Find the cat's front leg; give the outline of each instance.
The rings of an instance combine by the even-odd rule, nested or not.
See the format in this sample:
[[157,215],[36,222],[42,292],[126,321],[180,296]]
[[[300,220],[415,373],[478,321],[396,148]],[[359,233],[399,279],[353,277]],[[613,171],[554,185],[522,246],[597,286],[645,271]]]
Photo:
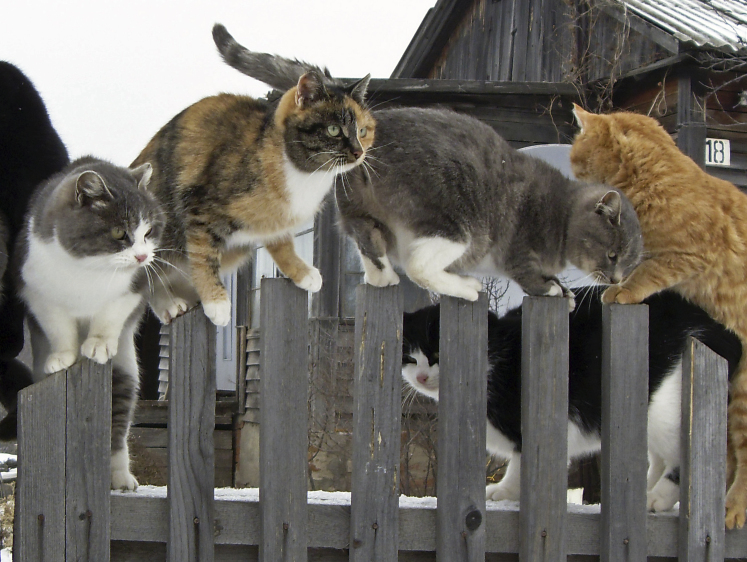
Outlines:
[[187,248],[193,284],[199,296],[205,315],[217,326],[227,326],[231,319],[231,301],[219,275],[220,269],[220,252],[216,244],[212,243],[210,235],[203,231],[191,232],[188,237]]
[[[364,270],[364,282],[377,287],[384,287],[398,284],[400,280],[387,255],[387,246],[381,229],[375,220],[369,217],[351,217],[343,215],[342,222],[344,230],[356,243]],[[341,209],[345,208],[344,204]]]
[[321,289],[322,283],[322,278],[317,268],[307,263],[299,257],[295,250],[294,243],[292,238],[289,238],[267,245],[267,249],[280,270],[300,288],[312,292],[317,292]]
[[667,467],[662,476],[654,486],[647,493],[647,509],[654,512],[671,510],[678,501],[680,496],[679,479],[679,468],[675,468]]
[[134,293],[123,296],[117,299],[104,308],[91,318],[88,335],[81,347],[82,355],[96,362],[104,364],[117,354],[120,335],[126,322],[144,299],[140,294]]
[[49,342],[50,352],[45,360],[43,369],[45,374],[49,374],[64,370],[74,364],[78,357],[78,328],[76,319],[60,308],[40,299],[28,298],[29,306],[34,317]]
[[495,501],[508,500],[519,501],[520,497],[521,453],[513,453],[506,469],[506,472],[500,482],[486,486],[486,499]]
[[563,285],[557,277],[544,275],[540,270],[533,268],[527,263],[522,267],[514,268],[507,272],[510,277],[519,284],[523,291],[531,296],[542,296],[565,297],[569,299],[569,310],[574,310],[575,306],[575,296],[572,291]]

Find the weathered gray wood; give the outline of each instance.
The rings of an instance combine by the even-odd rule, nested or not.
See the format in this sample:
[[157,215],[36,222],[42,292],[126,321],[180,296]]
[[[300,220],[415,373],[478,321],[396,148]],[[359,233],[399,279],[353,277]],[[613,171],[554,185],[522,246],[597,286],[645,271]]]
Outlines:
[[351,495],[350,560],[354,562],[388,560],[396,560],[398,548],[398,515],[401,408],[402,323],[403,299],[400,286],[378,288],[362,283],[356,288],[355,359]]
[[475,303],[452,297],[441,297],[439,364],[438,459],[437,485],[438,493],[437,532],[437,560],[445,562],[482,562],[485,558],[485,464],[487,374],[487,296],[480,292],[480,298]]
[[[702,562],[723,559],[725,550],[725,530],[724,523],[725,501],[725,468],[727,428],[726,421],[728,386],[728,363],[696,339],[690,338],[683,360],[680,486],[680,561],[691,562]],[[747,556],[747,549],[741,553]]]
[[66,430],[67,434],[65,491],[66,499],[66,559],[83,562],[109,562],[110,527],[111,445],[112,385],[112,364],[101,365],[84,358],[66,373]]
[[520,532],[519,556],[523,562],[566,561],[566,522],[568,386],[568,337],[569,333],[568,300],[554,297],[525,297],[523,303],[522,330],[522,445]]
[[66,413],[65,399],[67,383],[65,372],[59,372],[38,383],[21,390],[18,395],[18,479],[16,495],[16,522],[14,540],[14,562],[60,562],[65,560],[65,460],[66,430],[64,421]]
[[265,562],[304,562],[307,558],[307,514],[306,510],[308,429],[308,292],[298,288],[288,279],[266,279],[261,281],[260,314],[261,336],[260,416],[260,497],[262,536],[259,548],[259,559]]
[[600,531],[602,560],[612,562],[634,562],[645,560],[647,548],[646,539],[647,408],[648,404],[648,307],[644,305],[637,306],[613,304],[603,306],[602,363],[602,406],[601,527]]
[[214,483],[214,452],[213,435],[215,424],[216,381],[215,374],[215,349],[216,329],[199,307],[174,320],[170,326],[169,407],[168,433],[169,437],[169,471],[168,480],[169,526],[168,562],[212,562],[214,558],[213,529],[214,523],[213,487]]
[[703,108],[705,104],[703,98],[696,93],[697,78],[689,74],[685,74],[677,78],[678,90],[677,125],[678,131],[677,144],[681,151],[695,161],[701,168],[705,169],[705,142],[707,134],[707,130]]

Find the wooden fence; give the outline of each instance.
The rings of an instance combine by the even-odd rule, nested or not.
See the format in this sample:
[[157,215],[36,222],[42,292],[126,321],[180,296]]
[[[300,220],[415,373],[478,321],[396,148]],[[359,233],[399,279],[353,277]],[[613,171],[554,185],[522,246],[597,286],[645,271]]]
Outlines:
[[357,290],[352,492],[348,494],[307,493],[308,295],[283,278],[262,281],[260,490],[213,489],[214,330],[199,309],[175,321],[170,329],[169,476],[168,488],[141,487],[136,493],[109,492],[110,367],[84,362],[24,390],[19,399],[19,469],[14,560],[18,562],[199,561],[438,561],[442,562],[599,560],[640,562],[646,560],[712,561],[747,557],[747,531],[724,532],[724,476],[727,365],[695,339],[689,344],[683,367],[682,492],[680,513],[646,514],[647,312],[645,306],[607,306],[604,311],[602,506],[566,505],[568,326],[567,301],[555,298],[527,298],[524,303],[522,424],[524,438],[520,510],[514,502],[485,502],[486,299],[473,303],[451,298],[442,299],[437,500],[399,498],[402,296],[398,287],[380,289],[361,285]]

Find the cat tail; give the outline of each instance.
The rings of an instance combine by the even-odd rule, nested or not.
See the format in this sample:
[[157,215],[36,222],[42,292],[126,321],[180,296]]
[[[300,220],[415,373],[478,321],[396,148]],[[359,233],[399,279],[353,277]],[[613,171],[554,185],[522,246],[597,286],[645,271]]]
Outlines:
[[215,24],[213,28],[213,39],[223,60],[231,67],[276,89],[285,91],[297,85],[300,77],[307,72],[314,71],[328,80],[334,82],[327,68],[323,70],[316,66],[302,61],[287,59],[281,56],[250,51],[241,45],[233,38],[222,24]]

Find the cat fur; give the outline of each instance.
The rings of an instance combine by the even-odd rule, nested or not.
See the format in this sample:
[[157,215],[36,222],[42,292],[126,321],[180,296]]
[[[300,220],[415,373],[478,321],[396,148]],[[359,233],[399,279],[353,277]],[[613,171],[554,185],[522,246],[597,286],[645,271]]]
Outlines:
[[[740,359],[742,348],[738,338],[708,316],[704,311],[689,303],[673,291],[666,291],[646,298],[650,317],[649,348],[648,493],[647,504],[650,511],[664,511],[672,508],[679,499],[679,470],[681,359],[689,336],[695,336],[728,360],[731,374]],[[486,499],[520,499],[521,427],[521,362],[522,308],[517,306],[500,318],[490,311],[488,321],[488,372],[487,449],[489,453],[510,460],[505,476],[499,483],[487,485]],[[569,315],[569,392],[568,461],[599,452],[601,445],[602,384],[601,380],[602,320],[601,287],[574,289],[581,304]],[[403,379],[416,391],[438,400],[439,305],[433,305],[403,316]]]
[[[608,183],[626,194],[637,211],[643,235],[645,258],[623,283],[609,288],[603,297],[605,302],[636,303],[665,288],[671,288],[706,311],[738,336],[743,345],[747,342],[747,224],[747,197],[731,183],[711,176],[680,151],[671,137],[654,118],[629,112],[595,115],[575,106],[574,112],[581,129],[574,141],[570,155],[573,171],[578,178]],[[747,504],[747,360],[742,359],[732,379],[728,419],[730,452],[727,461],[726,528],[741,528],[745,523]]]
[[152,190],[163,204],[168,218],[164,239],[164,264],[150,306],[164,324],[200,301],[206,314],[216,325],[227,325],[231,316],[231,304],[219,275],[234,270],[247,258],[252,244],[263,243],[281,271],[302,288],[316,293],[323,282],[317,269],[300,258],[295,251],[292,234],[314,217],[333,186],[335,176],[362,163],[373,140],[375,123],[364,103],[369,76],[351,85],[342,85],[314,67],[300,75],[276,102],[229,94],[207,97],[179,113],[157,133],[132,164],[153,163]]

